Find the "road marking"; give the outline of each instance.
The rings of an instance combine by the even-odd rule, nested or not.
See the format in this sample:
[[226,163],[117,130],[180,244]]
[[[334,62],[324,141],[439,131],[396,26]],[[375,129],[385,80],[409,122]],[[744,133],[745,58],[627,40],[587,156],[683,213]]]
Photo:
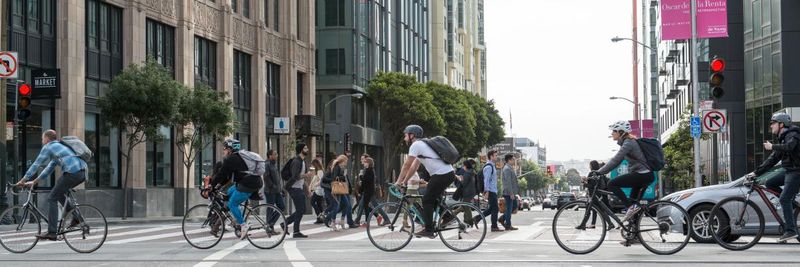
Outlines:
[[522,226],[518,231],[514,231],[504,234],[492,239],[492,240],[501,241],[526,240],[533,236],[538,234],[546,230],[548,228],[540,226],[543,222],[537,222],[529,226]]
[[204,258],[201,262],[193,266],[195,267],[209,267],[214,266],[217,262],[225,257],[231,253],[248,245],[249,241],[241,241],[229,247],[224,249],[220,251],[214,253]]
[[[125,244],[135,242],[147,241],[152,240],[168,238],[172,237],[183,236],[183,231],[179,232],[176,232],[157,235],[153,235],[134,238],[125,239],[106,242],[106,244]],[[187,231],[187,234],[192,234],[201,232],[209,230],[207,229],[198,229],[196,230]]]
[[[334,238],[328,239],[328,241],[353,241],[360,240],[368,238],[368,236],[366,232],[366,228],[363,231]],[[371,233],[373,237],[375,237],[393,232],[387,227],[384,227],[379,229],[374,229]]]
[[[9,232],[5,234],[0,234],[0,237],[4,237],[16,235],[27,234],[36,233],[39,231],[29,231],[25,232],[12,232],[14,233]],[[127,228],[131,228],[133,226],[118,226],[116,227],[109,227],[108,230],[110,231],[114,230],[118,230]],[[47,231],[47,227],[43,227],[42,231],[46,232]]]
[[307,262],[305,258],[296,246],[296,241],[286,241],[284,244],[284,250],[288,258],[291,262],[293,267],[313,267],[312,263]]

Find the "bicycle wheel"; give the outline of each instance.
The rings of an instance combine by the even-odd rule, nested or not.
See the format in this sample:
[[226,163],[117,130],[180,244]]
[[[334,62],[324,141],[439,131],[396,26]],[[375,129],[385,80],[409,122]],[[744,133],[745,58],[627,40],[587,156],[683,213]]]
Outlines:
[[285,216],[278,208],[273,205],[267,204],[261,204],[252,209],[246,216],[246,221],[250,226],[247,237],[250,243],[256,247],[262,249],[271,249],[276,247],[281,244],[287,234],[285,230],[280,228],[279,225],[286,225]]
[[14,206],[5,210],[0,216],[0,244],[7,250],[14,253],[24,253],[32,249],[38,242],[36,235],[40,234],[41,230],[41,223],[38,217],[31,211],[20,206]]
[[415,229],[419,227],[415,222],[417,218],[398,202],[388,202],[379,205],[372,210],[367,216],[366,220],[367,230],[366,228],[367,235],[371,243],[378,248],[384,251],[391,252],[397,251],[408,245],[411,240]]
[[441,240],[448,248],[458,252],[465,252],[470,251],[478,247],[483,241],[487,232],[487,224],[480,209],[473,205],[468,203],[459,203],[451,206],[447,212],[440,218],[438,233]]
[[100,210],[90,205],[79,205],[67,213],[64,217],[62,223],[62,234],[67,245],[76,252],[83,253],[90,253],[99,249],[106,240],[108,228],[106,219]]
[[[763,214],[759,207],[751,200],[740,197],[731,197],[723,200],[718,203],[712,208],[709,220],[710,224],[718,224],[719,228],[715,231],[712,231],[712,235],[717,243],[724,248],[735,251],[746,250],[758,243],[764,233],[765,223]],[[738,239],[728,238],[733,235],[742,235]],[[747,234],[746,236],[741,234]]]
[[185,215],[182,222],[182,228],[183,236],[190,245],[196,248],[203,249],[208,249],[213,247],[219,243],[223,237],[225,230],[225,216],[217,209],[212,209],[206,204],[199,204],[189,209]]
[[689,217],[687,213],[681,206],[669,201],[656,201],[644,207],[638,216],[637,225],[638,237],[644,247],[653,253],[660,255],[670,255],[681,251],[688,243],[691,236],[690,231],[691,226]]
[[[566,204],[558,210],[553,220],[552,228],[555,239],[558,245],[564,250],[573,254],[588,254],[600,247],[606,236],[606,222],[603,217],[605,215],[587,201],[574,201]],[[593,212],[598,216],[597,221],[599,225],[593,229],[587,229],[586,225]]]

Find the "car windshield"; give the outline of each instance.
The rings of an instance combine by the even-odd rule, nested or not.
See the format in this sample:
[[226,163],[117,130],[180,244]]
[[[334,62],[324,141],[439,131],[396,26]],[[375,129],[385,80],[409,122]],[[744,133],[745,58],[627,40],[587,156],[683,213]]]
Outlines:
[[[775,167],[773,168],[767,172],[759,176],[757,180],[759,185],[763,185],[768,180],[779,175],[783,175],[785,173],[785,169],[781,167]],[[744,180],[744,176],[743,176],[738,179],[732,182],[735,186],[739,186],[743,184]]]

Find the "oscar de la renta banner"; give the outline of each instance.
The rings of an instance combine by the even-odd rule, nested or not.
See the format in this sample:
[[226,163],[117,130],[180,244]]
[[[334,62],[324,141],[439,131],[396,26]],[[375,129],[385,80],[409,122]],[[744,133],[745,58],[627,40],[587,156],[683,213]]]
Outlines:
[[[691,39],[691,0],[661,0],[660,6],[661,14],[662,40]],[[697,26],[698,38],[709,38],[728,37],[726,0],[697,0]]]

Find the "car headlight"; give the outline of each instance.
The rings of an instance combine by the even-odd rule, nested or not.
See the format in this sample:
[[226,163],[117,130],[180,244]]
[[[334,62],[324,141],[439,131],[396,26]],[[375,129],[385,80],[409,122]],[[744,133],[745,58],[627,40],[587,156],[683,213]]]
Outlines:
[[671,201],[676,203],[681,201],[690,197],[695,193],[693,192],[687,192],[673,198]]

